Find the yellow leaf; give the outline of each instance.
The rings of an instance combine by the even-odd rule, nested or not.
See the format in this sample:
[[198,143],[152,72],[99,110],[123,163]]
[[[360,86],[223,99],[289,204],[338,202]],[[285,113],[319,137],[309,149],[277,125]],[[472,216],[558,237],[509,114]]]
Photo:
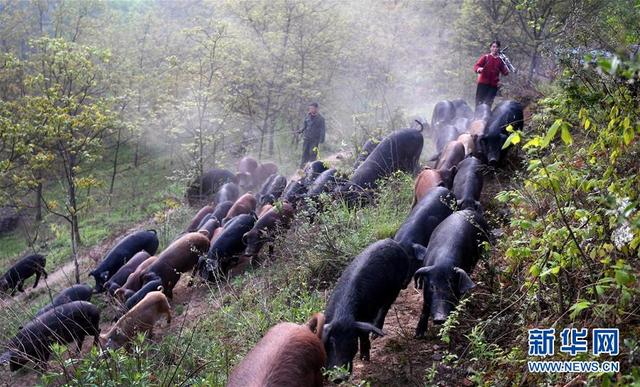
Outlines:
[[565,126],[563,126],[561,132],[561,138],[566,145],[571,145],[573,142],[572,137],[567,127]]

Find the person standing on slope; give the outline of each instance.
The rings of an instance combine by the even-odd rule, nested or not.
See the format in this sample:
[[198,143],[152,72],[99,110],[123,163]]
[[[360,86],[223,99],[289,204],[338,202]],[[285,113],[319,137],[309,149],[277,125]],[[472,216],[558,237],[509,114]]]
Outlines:
[[499,52],[501,44],[497,39],[490,44],[490,53],[482,55],[474,65],[474,72],[478,74],[476,97],[476,107],[480,104],[487,104],[491,107],[498,90],[499,77],[501,72],[505,76],[509,74],[508,70],[505,64],[499,56]]
[[325,138],[325,121],[322,115],[319,114],[318,109],[318,103],[313,102],[308,105],[308,113],[305,118],[303,128],[298,133],[303,133],[303,152],[300,165],[300,169],[304,168],[305,164],[311,161],[315,161],[317,157],[319,144],[324,142]]

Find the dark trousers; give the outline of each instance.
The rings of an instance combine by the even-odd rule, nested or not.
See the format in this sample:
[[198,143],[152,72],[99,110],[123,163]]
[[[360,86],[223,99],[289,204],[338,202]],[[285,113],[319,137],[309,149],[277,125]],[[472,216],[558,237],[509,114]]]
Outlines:
[[317,157],[318,140],[304,139],[303,146],[303,152],[301,161],[300,165],[300,169],[304,168],[305,164],[309,162],[315,161]]
[[498,88],[485,84],[479,83],[477,84],[476,99],[476,106],[483,103],[488,105],[491,107],[498,90]]

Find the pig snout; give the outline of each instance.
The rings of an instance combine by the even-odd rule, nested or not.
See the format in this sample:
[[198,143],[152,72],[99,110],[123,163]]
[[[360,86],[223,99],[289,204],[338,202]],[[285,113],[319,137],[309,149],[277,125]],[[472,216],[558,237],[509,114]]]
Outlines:
[[431,313],[434,325],[441,325],[447,320],[448,316],[453,309],[453,305],[450,301],[442,300],[442,301],[433,303],[431,309]]
[[436,325],[441,325],[446,321],[447,317],[444,313],[441,313],[439,312],[435,314],[433,318],[433,323]]

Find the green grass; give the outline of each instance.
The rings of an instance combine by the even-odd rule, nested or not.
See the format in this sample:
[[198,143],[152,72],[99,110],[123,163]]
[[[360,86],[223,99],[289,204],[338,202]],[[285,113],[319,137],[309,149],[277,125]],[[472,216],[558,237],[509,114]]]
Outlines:
[[12,259],[18,256],[19,254],[27,249],[27,242],[23,235],[18,231],[14,231],[14,232],[2,235],[0,235],[0,262],[3,262],[8,259]]
[[[170,201],[179,202],[184,189],[181,182],[171,181],[166,178],[172,174],[173,167],[168,159],[150,157],[148,161],[133,169],[132,162],[133,152],[127,148],[123,148],[120,158],[119,172],[114,187],[114,194],[111,199],[111,206],[108,202],[110,174],[112,165],[109,159],[103,160],[94,166],[94,174],[101,183],[100,186],[92,188],[91,192],[80,191],[78,196],[81,203],[89,203],[86,209],[81,212],[79,225],[82,242],[81,248],[90,249],[110,237],[118,235],[133,225],[147,220],[165,211]],[[68,262],[71,256],[71,248],[68,222],[52,214],[46,214],[40,228],[40,234],[37,246],[43,245],[44,249],[40,252],[47,256],[47,270],[52,271]],[[26,241],[19,231],[0,238],[0,268],[5,268],[27,250]],[[57,184],[52,184],[45,188],[45,196],[63,203],[64,197],[63,188]]]

